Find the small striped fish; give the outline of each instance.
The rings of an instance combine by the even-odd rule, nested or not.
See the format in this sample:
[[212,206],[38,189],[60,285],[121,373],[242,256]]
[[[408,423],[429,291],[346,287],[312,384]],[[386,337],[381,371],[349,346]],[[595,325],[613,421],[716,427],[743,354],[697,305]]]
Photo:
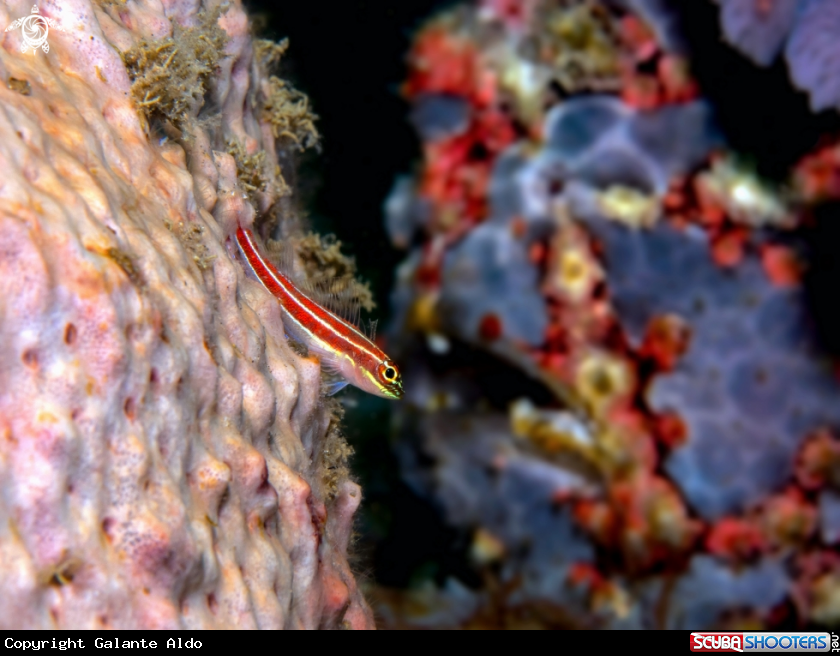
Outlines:
[[331,386],[330,393],[334,393],[349,383],[367,392],[387,398],[400,399],[404,395],[400,371],[386,354],[352,324],[316,302],[262,256],[251,231],[240,227],[236,231],[236,240],[252,272],[268,291],[278,299],[282,308],[287,333],[304,344],[319,357],[322,369],[343,379]]

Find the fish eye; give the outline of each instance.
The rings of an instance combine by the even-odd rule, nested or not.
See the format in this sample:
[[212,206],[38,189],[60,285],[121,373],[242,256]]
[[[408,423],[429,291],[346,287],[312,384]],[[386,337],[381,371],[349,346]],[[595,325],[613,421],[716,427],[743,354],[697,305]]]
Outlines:
[[398,380],[399,374],[398,369],[390,361],[386,360],[378,366],[378,373],[381,380],[387,383],[394,383]]

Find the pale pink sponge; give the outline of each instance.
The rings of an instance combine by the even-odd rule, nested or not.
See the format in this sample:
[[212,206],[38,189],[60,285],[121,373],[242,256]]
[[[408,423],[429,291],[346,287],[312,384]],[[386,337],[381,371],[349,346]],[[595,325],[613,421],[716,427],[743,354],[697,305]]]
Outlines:
[[372,617],[347,565],[346,550],[361,490],[345,476],[335,477],[335,406],[321,399],[319,364],[288,347],[277,302],[245,275],[226,239],[238,222],[266,233],[272,224],[288,225],[289,189],[283,177],[290,150],[316,138],[304,96],[264,72],[285,46],[252,40],[241,2],[157,0],[52,0],[39,3],[40,14],[61,24],[48,34],[49,51],[26,49],[22,29],[3,30],[30,13],[32,3],[10,0],[0,5],[0,430],[0,628],[372,628]]

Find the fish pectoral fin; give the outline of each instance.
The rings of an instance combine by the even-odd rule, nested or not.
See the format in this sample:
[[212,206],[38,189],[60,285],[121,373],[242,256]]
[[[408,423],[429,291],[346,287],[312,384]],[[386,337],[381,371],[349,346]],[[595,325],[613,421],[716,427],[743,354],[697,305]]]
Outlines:
[[309,348],[310,353],[318,357],[322,373],[329,378],[341,377],[340,361],[333,353],[310,343]]
[[314,340],[308,338],[307,334],[296,326],[294,321],[288,318],[284,311],[284,325],[287,337],[296,342],[305,345],[307,351],[310,356],[314,356],[318,358],[322,372],[328,375],[337,376],[341,374],[340,367],[340,357],[332,350]]
[[341,390],[349,384],[346,380],[342,379],[338,379],[333,381],[328,382],[324,382],[323,389],[326,396],[332,396]]
[[320,362],[322,374],[323,372],[327,378],[340,377],[341,375],[340,369],[338,367],[337,363],[327,360],[321,359]]

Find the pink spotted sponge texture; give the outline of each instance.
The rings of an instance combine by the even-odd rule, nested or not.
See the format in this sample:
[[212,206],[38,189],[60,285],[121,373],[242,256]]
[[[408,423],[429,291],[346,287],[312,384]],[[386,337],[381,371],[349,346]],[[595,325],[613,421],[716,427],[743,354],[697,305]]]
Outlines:
[[[31,11],[28,2],[0,2],[0,307],[0,628],[369,628],[373,620],[347,564],[346,549],[361,490],[347,478],[328,477],[336,423],[335,407],[321,399],[319,364],[289,349],[276,301],[245,275],[227,240],[231,230],[290,202],[284,179],[283,132],[300,134],[301,100],[265,73],[265,63],[285,48],[253,40],[240,2],[48,0],[39,4],[40,14],[62,26],[48,33],[49,50],[26,48],[22,29],[4,30]],[[280,112],[277,89],[286,91],[292,112]],[[219,43],[212,56],[201,43]]]

